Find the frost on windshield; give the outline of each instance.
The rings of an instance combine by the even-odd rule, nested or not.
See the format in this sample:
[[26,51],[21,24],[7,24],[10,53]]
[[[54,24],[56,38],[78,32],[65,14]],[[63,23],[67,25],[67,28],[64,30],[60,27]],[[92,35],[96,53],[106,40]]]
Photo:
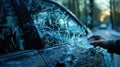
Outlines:
[[[106,58],[103,57],[107,55],[105,52],[104,56],[102,52],[101,54],[101,51],[94,49],[89,50],[88,48],[93,48],[87,41],[87,33],[85,32],[85,28],[81,25],[70,15],[64,10],[63,10],[59,7],[53,4],[45,2],[34,0],[34,6],[38,3],[39,5],[38,4],[36,8],[40,6],[40,9],[37,9],[33,10],[31,8],[32,13],[35,13],[31,15],[34,21],[35,26],[41,38],[44,42],[45,48],[51,49],[48,51],[44,51],[42,54],[48,64],[53,67],[52,65],[54,65],[56,60],[56,59],[51,59],[55,56],[60,63],[65,63],[69,61],[66,61],[70,58],[68,56],[69,54],[71,58],[74,54],[74,56],[76,59],[75,61],[77,66],[78,63],[81,67],[83,64],[83,66],[87,64],[89,66],[91,63],[91,67],[98,65],[98,67],[106,67],[105,62],[110,66],[109,63],[110,65],[109,61],[106,62],[106,60],[110,59],[110,56],[109,56]],[[63,49],[63,47],[58,50],[54,49],[55,46],[65,46]],[[93,50],[94,52],[95,50],[95,54],[91,55]],[[64,59],[62,60],[61,60],[57,57],[61,57]],[[79,55],[77,57],[79,58],[76,58],[76,56],[78,53]],[[68,60],[71,61],[74,63],[72,59]],[[53,53],[55,54],[53,57]],[[70,66],[68,65],[67,65],[68,67]],[[62,55],[64,56],[59,56]],[[53,64],[52,63],[53,60]],[[34,12],[35,11],[37,12]],[[49,62],[50,61],[52,62]],[[80,62],[77,62],[78,61]]]

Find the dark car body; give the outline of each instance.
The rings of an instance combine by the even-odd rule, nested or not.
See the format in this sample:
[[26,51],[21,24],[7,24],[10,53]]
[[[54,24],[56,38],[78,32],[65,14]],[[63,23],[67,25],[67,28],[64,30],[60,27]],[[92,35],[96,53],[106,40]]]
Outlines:
[[[105,54],[100,50],[102,49],[97,49],[91,46],[87,41],[87,37],[91,34],[88,28],[79,21],[70,11],[59,4],[51,0],[1,0],[1,7],[0,18],[1,16],[0,23],[0,46],[1,50],[0,57],[0,62],[1,66],[6,66],[8,65],[12,67],[14,66],[31,67],[60,67],[79,67],[79,66],[83,67],[87,66],[88,67],[94,67],[96,66],[101,67],[105,67],[110,65],[109,60],[107,63],[105,58],[107,54],[106,52]],[[110,60],[110,56],[106,57]]]

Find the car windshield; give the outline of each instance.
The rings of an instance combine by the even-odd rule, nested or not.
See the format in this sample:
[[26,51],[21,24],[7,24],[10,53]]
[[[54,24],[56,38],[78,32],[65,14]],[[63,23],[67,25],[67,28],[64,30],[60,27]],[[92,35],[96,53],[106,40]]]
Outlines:
[[[77,44],[81,45],[79,44],[83,42],[80,42],[84,39],[85,40],[87,36],[86,30],[85,27],[81,26],[83,25],[79,25],[81,24],[74,19],[76,18],[74,18],[66,12],[66,11],[59,7],[54,5],[54,4],[49,3],[45,2],[36,2],[35,0],[34,4],[39,3],[45,3],[42,5],[39,4],[39,6],[42,8],[39,8],[35,7],[38,9],[30,10],[31,11],[31,15],[34,21],[35,26],[38,31],[38,32],[40,36],[44,42],[46,47],[50,47],[51,46],[64,44],[75,45],[79,45]],[[31,6],[33,6],[32,3]],[[33,7],[28,7],[31,8]]]

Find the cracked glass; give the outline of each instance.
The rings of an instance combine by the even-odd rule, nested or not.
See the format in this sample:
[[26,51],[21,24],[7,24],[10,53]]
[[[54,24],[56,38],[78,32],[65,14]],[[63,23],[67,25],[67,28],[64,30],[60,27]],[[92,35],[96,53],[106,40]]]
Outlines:
[[[65,11],[60,8],[59,8],[53,4],[47,3],[44,4],[49,6],[47,6],[47,7],[43,5],[42,5],[41,9],[43,9],[35,14],[33,14],[31,15],[34,21],[35,26],[38,31],[38,32],[40,36],[44,42],[45,43],[45,47],[49,47],[57,45],[63,45],[67,44],[74,45],[78,43],[80,43],[81,39],[84,39],[81,37],[85,37],[87,35],[85,31],[85,28],[82,26],[72,17]],[[39,3],[41,3],[40,1]]]

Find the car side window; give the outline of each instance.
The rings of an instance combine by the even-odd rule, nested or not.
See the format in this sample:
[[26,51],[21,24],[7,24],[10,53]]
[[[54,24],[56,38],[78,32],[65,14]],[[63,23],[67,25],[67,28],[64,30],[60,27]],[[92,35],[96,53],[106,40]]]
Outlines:
[[[41,9],[40,11],[39,9],[39,8],[35,10],[39,10],[39,11],[37,11],[33,13],[31,13],[31,15],[34,21],[35,26],[38,31],[40,36],[43,40],[44,41],[46,46],[48,45],[48,47],[51,46],[63,44],[67,44],[66,43],[70,44],[69,42],[70,40],[74,40],[78,38],[86,36],[85,28],[81,25],[79,25],[77,21],[70,15],[64,10],[63,9],[59,7],[54,4],[53,4],[46,2],[39,1],[39,2],[37,1],[36,3],[36,0],[34,0],[33,4],[34,2],[34,4],[37,3],[35,4],[40,3],[45,3],[41,6],[42,5],[36,5],[42,8]],[[32,3],[31,5],[31,9],[33,7]],[[30,5],[29,3],[28,5]],[[31,10],[32,12],[32,9]]]

